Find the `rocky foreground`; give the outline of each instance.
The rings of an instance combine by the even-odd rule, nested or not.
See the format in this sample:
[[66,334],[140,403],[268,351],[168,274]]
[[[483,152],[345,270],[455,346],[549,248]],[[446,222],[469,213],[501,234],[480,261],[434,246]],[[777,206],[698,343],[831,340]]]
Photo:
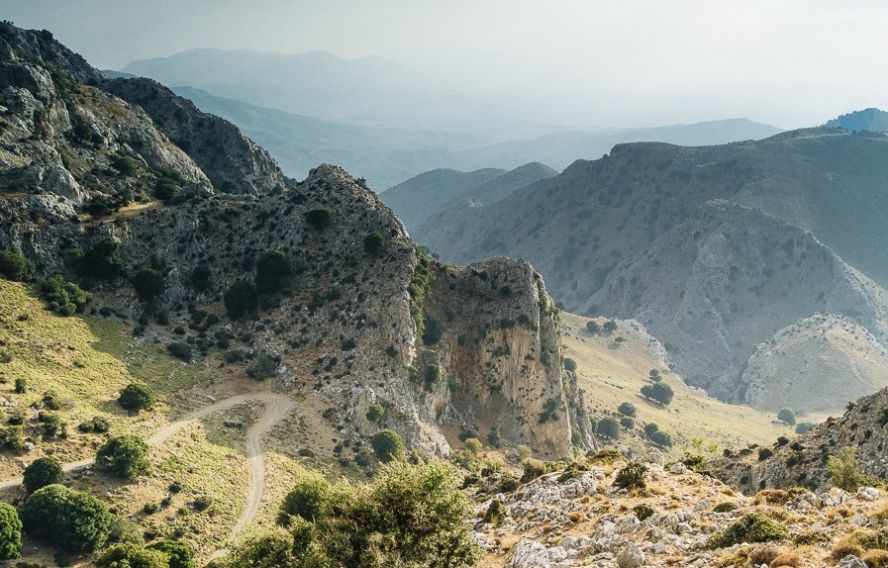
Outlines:
[[680,462],[667,466],[654,463],[643,464],[643,487],[621,488],[622,474],[630,464],[620,460],[609,462],[592,460],[538,477],[510,494],[500,494],[480,504],[476,536],[488,554],[484,565],[514,568],[561,568],[585,566],[630,568],[660,566],[706,567],[721,566],[859,567],[884,565],[888,552],[880,549],[888,532],[888,501],[883,490],[864,486],[854,493],[835,488],[814,492],[803,489],[763,491],[752,497],[745,496],[708,475],[697,473]]

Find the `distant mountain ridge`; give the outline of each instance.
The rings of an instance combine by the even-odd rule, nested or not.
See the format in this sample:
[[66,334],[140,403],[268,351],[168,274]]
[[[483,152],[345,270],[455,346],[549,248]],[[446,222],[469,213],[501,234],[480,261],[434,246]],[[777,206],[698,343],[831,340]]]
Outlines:
[[875,108],[868,108],[862,110],[844,114],[834,119],[827,122],[825,126],[833,128],[843,128],[851,131],[888,132],[888,112]]
[[[867,330],[881,347],[887,346],[885,324],[888,305],[888,242],[883,228],[888,209],[883,189],[888,186],[888,138],[884,134],[821,128],[782,133],[767,139],[716,146],[684,147],[658,143],[620,144],[600,160],[578,160],[559,175],[524,187],[490,207],[468,208],[442,222],[427,222],[411,232],[417,240],[448,261],[462,263],[490,253],[526,258],[543,273],[555,296],[569,310],[641,321],[667,348],[678,372],[690,382],[726,400],[771,405],[783,402],[772,395],[791,391],[761,384],[776,367],[761,358],[763,354],[810,348],[782,331],[816,314],[834,315],[823,329],[834,329],[845,318]],[[792,402],[798,408],[841,407],[850,397],[868,393],[873,386],[868,374],[851,372],[861,365],[846,366],[847,393],[834,391],[835,401],[823,401],[823,393],[801,386],[805,399]],[[874,350],[870,344],[858,343],[854,348],[859,356]],[[849,351],[844,347],[820,352],[836,358]],[[754,371],[746,372],[752,355],[758,352]],[[761,346],[774,341],[769,351]]]

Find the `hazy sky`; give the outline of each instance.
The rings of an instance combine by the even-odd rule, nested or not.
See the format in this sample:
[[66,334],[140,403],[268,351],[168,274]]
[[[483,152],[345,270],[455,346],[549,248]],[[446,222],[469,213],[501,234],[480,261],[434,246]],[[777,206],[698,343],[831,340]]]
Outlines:
[[568,124],[574,116],[578,126],[642,126],[743,116],[785,127],[819,124],[838,113],[868,106],[888,106],[888,2],[877,0],[359,0],[0,0],[0,16],[25,27],[46,28],[98,67],[120,68],[133,59],[168,55],[194,47],[244,48],[290,53],[324,49],[343,57],[381,55],[430,66],[454,83],[497,95],[507,94],[525,106],[546,107],[549,116]]

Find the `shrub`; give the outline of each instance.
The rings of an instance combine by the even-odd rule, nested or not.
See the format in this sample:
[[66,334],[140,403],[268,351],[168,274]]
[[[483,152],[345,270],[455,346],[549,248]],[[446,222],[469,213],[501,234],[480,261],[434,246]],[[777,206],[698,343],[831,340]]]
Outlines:
[[146,546],[147,549],[161,552],[167,556],[169,568],[195,568],[195,564],[194,560],[196,555],[194,548],[187,543],[177,541],[168,539],[164,539],[152,543]]
[[386,463],[390,462],[402,456],[405,449],[403,442],[399,434],[391,430],[386,429],[379,432],[372,437],[371,442],[371,446],[376,456],[381,462]]
[[291,268],[288,256],[282,250],[276,249],[265,252],[259,259],[256,266],[256,287],[259,293],[269,294],[278,292],[283,288],[291,274]]
[[1,432],[0,433],[0,449],[15,451],[20,451],[24,449],[25,445],[24,434],[22,426],[18,425],[10,425]]
[[591,320],[586,323],[585,328],[589,333],[593,335],[598,335],[601,331],[601,327],[595,320]]
[[647,398],[651,399],[665,406],[666,405],[670,404],[674,394],[673,389],[668,385],[661,382],[650,385],[644,385],[641,389],[641,394]]
[[58,414],[47,412],[40,412],[37,419],[41,422],[43,434],[45,438],[65,438],[67,435],[67,424]]
[[19,557],[21,552],[22,536],[22,524],[17,511],[12,505],[0,502],[0,560],[11,560]]
[[423,377],[425,388],[427,391],[431,391],[437,383],[440,377],[440,368],[438,365],[430,364],[424,368]]
[[33,265],[28,259],[21,254],[12,250],[5,249],[0,251],[0,275],[10,280],[19,281],[25,281],[30,279],[33,274]]
[[210,290],[212,287],[212,270],[209,264],[201,263],[194,268],[191,275],[191,284],[194,290],[200,292],[204,292]]
[[242,279],[234,282],[225,293],[223,298],[227,314],[233,319],[237,320],[247,314],[255,311],[258,306],[258,293],[256,287],[252,282]]
[[619,405],[618,410],[619,413],[629,417],[636,417],[636,407],[632,404],[628,402],[624,402]]
[[620,437],[620,427],[619,423],[615,418],[607,417],[599,421],[596,426],[596,433],[600,436],[616,439]]
[[795,433],[800,435],[805,433],[815,428],[816,424],[807,422],[797,423],[795,430]]
[[888,568],[888,550],[880,549],[873,549],[865,552],[860,559],[866,564],[867,568]]
[[119,272],[122,266],[122,261],[119,244],[111,239],[105,239],[95,244],[89,251],[75,259],[77,271],[84,275],[99,279],[107,279],[115,277]]
[[14,384],[14,392],[17,394],[24,394],[27,390],[27,380],[24,378],[16,378]]
[[332,223],[332,211],[328,208],[324,207],[320,207],[307,211],[304,215],[306,222],[314,229],[318,231],[325,229]]
[[96,456],[96,466],[100,469],[111,473],[123,479],[133,479],[148,472],[149,468],[148,453],[148,445],[140,436],[128,434],[115,436],[106,441],[99,449]]
[[291,518],[295,516],[311,522],[320,520],[329,513],[330,504],[332,496],[332,488],[329,482],[321,476],[316,474],[307,474],[298,481],[284,499],[278,517],[278,523],[285,526],[290,524]]
[[658,431],[659,431],[659,426],[655,423],[649,423],[645,424],[644,429],[645,434],[649,437],[654,433]]
[[758,461],[763,461],[773,456],[774,452],[769,448],[760,448],[758,452]]
[[842,447],[836,455],[827,456],[826,468],[831,477],[831,481],[834,486],[847,491],[855,491],[866,482],[866,478],[859,470],[858,459],[856,450],[851,447]]
[[475,438],[467,438],[464,443],[465,448],[469,453],[473,457],[477,457],[483,449],[483,445],[479,439]]
[[643,521],[652,516],[655,512],[653,508],[645,504],[640,504],[633,507],[633,511],[639,521]]
[[138,270],[132,279],[131,283],[140,299],[145,303],[149,303],[162,295],[165,289],[165,284],[163,275],[156,269],[146,267]]
[[607,320],[602,327],[603,331],[607,334],[611,334],[617,330],[617,323],[613,320]]
[[368,408],[366,415],[367,420],[371,422],[377,422],[382,419],[385,413],[385,408],[382,404],[378,402],[373,402]]
[[53,484],[40,489],[27,498],[21,510],[21,516],[25,529],[30,536],[56,545],[69,552],[88,552],[100,547],[105,543],[110,533],[113,517],[106,504],[87,493],[74,490],[59,484]]
[[660,372],[658,369],[650,369],[648,379],[653,382],[660,382],[662,379]]
[[180,342],[174,342],[167,345],[167,350],[170,355],[185,362],[190,362],[193,356],[193,352],[191,347],[188,343]]
[[634,462],[627,465],[618,472],[613,483],[617,487],[632,491],[645,489],[646,485],[644,477],[647,471],[647,467],[643,463]]
[[117,544],[103,552],[96,560],[94,565],[98,568],[169,568],[168,556],[161,551],[149,549],[137,544],[127,544]]
[[619,419],[620,424],[623,429],[630,430],[635,427],[635,423],[634,419],[626,416],[624,416]]
[[658,430],[649,436],[649,437],[652,442],[660,446],[665,447],[670,447],[674,444],[670,434],[659,430]]
[[791,426],[796,424],[796,416],[795,412],[791,409],[787,408],[781,408],[777,415],[778,420],[786,424]]
[[117,401],[120,406],[127,410],[137,412],[149,409],[153,406],[155,399],[152,389],[146,385],[132,383],[126,386],[118,397]]
[[55,275],[39,281],[38,286],[38,293],[52,312],[64,316],[70,316],[82,312],[91,299],[91,294],[80,288],[77,284],[65,280],[59,275]]
[[50,456],[41,457],[32,462],[23,472],[23,484],[28,494],[33,493],[46,486],[50,485],[63,483],[64,479],[64,474],[62,465],[58,459]]
[[731,512],[738,509],[739,505],[734,502],[727,501],[717,504],[712,510],[717,513],[724,513]]
[[260,353],[248,367],[247,365],[246,372],[249,377],[258,380],[262,380],[274,375],[278,365],[274,358],[265,353]]
[[437,319],[434,318],[427,314],[425,314],[423,319],[424,325],[421,336],[424,344],[427,345],[434,345],[438,343],[443,334],[443,328]]
[[568,357],[564,357],[562,361],[564,369],[570,372],[575,372],[577,369],[577,365],[576,361]]
[[782,524],[761,513],[752,513],[745,516],[722,531],[712,536],[709,541],[709,547],[714,548],[722,548],[743,543],[757,543],[783,540],[789,537],[789,532]]
[[364,249],[366,253],[372,256],[378,256],[383,250],[386,244],[386,240],[384,236],[377,231],[375,231],[365,236],[363,241]]
[[116,153],[108,157],[112,166],[125,176],[131,176],[135,174],[137,170],[137,164],[133,158],[125,154],[120,153]]

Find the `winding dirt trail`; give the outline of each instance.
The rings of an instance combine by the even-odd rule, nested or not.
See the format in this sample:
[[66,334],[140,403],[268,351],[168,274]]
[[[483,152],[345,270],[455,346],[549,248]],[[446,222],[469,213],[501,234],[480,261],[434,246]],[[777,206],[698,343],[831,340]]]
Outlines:
[[[229,541],[234,539],[253,521],[259,511],[265,486],[265,471],[264,454],[261,444],[261,439],[264,434],[280,421],[295,407],[295,403],[286,395],[273,393],[253,393],[233,396],[193,411],[157,431],[146,440],[150,447],[163,443],[192,422],[213,413],[225,410],[244,403],[259,402],[265,404],[262,413],[248,429],[246,435],[246,456],[250,473],[250,483],[243,512],[228,536]],[[69,472],[93,465],[96,459],[91,458],[64,464],[63,471]],[[19,477],[0,481],[0,490],[15,487],[22,484],[24,478]],[[228,551],[223,549],[214,554],[214,558],[224,555]]]

